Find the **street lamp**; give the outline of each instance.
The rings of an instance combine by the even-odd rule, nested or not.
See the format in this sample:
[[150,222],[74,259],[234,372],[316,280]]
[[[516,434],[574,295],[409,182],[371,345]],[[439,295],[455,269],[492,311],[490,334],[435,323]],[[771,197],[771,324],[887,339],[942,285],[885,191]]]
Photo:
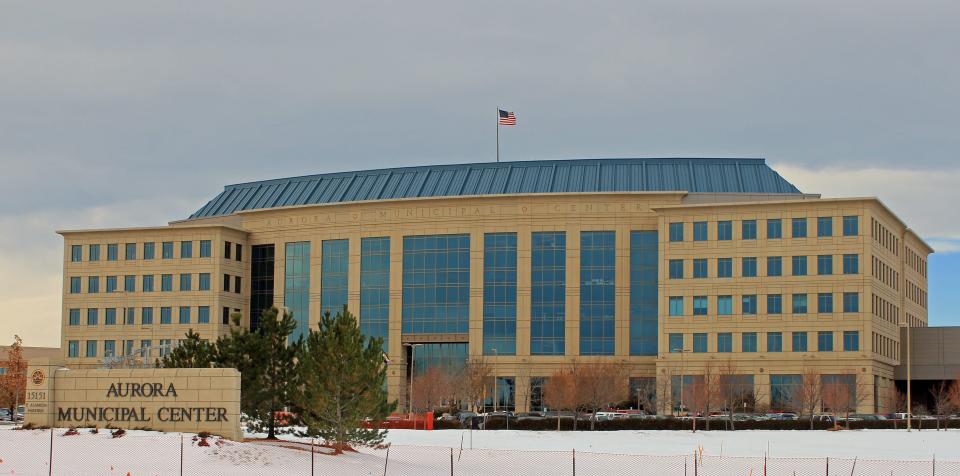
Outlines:
[[410,367],[410,375],[409,384],[410,396],[408,402],[408,409],[410,414],[413,414],[414,383],[415,357],[415,348],[424,344],[407,343],[403,343],[403,346],[408,346],[411,348]]
[[907,363],[906,396],[907,429],[909,433],[912,429],[912,403],[911,380],[911,345],[910,329],[911,327],[909,318],[905,318],[899,325],[906,327],[906,361]]
[[684,354],[690,351],[682,348],[672,348],[670,352],[681,353],[681,364],[680,387],[680,407],[678,411],[682,411],[684,407],[683,402],[684,385],[685,375]]
[[497,358],[496,360],[497,354],[497,348],[491,348],[493,355],[494,353],[493,370],[493,381],[494,385],[493,392],[493,411],[496,412],[497,410],[498,397],[497,388],[497,375],[496,368]]

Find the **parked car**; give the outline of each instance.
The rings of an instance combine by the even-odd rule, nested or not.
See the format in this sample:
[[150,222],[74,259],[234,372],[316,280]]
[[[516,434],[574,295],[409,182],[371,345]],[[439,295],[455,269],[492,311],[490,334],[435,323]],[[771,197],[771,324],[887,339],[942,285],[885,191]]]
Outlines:
[[543,420],[544,416],[542,412],[530,411],[532,412],[521,412],[516,414],[517,421],[528,421]]
[[467,421],[473,417],[479,416],[478,415],[478,414],[474,412],[468,411],[463,411],[459,413],[458,412],[457,417],[461,424],[464,424],[465,421]]

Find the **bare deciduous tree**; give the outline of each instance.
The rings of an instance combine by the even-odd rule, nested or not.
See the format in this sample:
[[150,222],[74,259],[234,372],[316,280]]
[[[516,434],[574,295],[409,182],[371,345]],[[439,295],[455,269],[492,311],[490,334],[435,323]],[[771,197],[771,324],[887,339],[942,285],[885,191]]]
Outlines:
[[[559,410],[570,410],[575,412],[574,429],[576,426],[576,409],[578,405],[578,393],[576,389],[572,369],[560,369],[546,379],[543,389],[543,399],[548,408]],[[559,432],[561,420],[560,415],[558,412],[557,423],[557,429]]]
[[642,410],[648,413],[657,413],[657,405],[658,389],[656,377],[640,377],[637,386],[632,390],[636,392],[636,401],[638,410]]
[[450,397],[451,377],[449,373],[441,366],[431,366],[426,371],[414,376],[414,399],[413,401],[416,406],[414,411],[432,411],[441,406],[447,404]]
[[[900,391],[895,385],[891,384],[887,388],[885,397],[887,409],[891,413],[906,413],[908,410],[905,392]],[[897,429],[899,419],[894,418],[894,428]]]
[[937,422],[937,430],[939,430],[942,422],[944,425],[944,429],[946,429],[946,418],[954,412],[956,408],[954,404],[953,394],[956,383],[949,383],[946,381],[942,381],[933,386],[929,391],[931,398],[932,410]]
[[814,368],[806,368],[801,375],[801,380],[800,385],[793,388],[788,397],[789,402],[791,407],[801,416],[805,414],[810,417],[810,429],[814,429],[814,415],[821,403],[822,399],[822,385],[820,372]]
[[615,363],[591,363],[577,366],[572,374],[574,378],[574,384],[578,398],[578,407],[588,409],[593,412],[590,421],[591,430],[595,430],[596,413],[614,403],[618,403],[628,398],[628,373],[623,365]]
[[482,356],[474,356],[468,361],[464,367],[463,377],[460,381],[460,392],[464,399],[468,401],[471,408],[476,411],[481,406],[485,391],[492,378],[492,365]]
[[755,398],[755,394],[752,379],[747,379],[747,375],[737,374],[738,369],[736,363],[729,357],[725,362],[720,365],[717,370],[717,375],[719,382],[719,403],[721,408],[727,412],[728,427],[731,431],[735,429],[734,414],[736,410],[744,408],[748,403],[752,403]]

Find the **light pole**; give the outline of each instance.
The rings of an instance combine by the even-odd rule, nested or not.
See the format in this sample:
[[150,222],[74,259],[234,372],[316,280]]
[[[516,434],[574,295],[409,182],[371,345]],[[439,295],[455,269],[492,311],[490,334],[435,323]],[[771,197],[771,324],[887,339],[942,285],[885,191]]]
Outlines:
[[496,368],[497,358],[496,360],[497,354],[497,349],[492,347],[492,351],[494,355],[493,368],[493,381],[494,385],[493,392],[493,411],[496,412],[497,410],[497,405],[499,397],[497,390],[497,375]]
[[681,354],[681,364],[680,387],[680,396],[679,394],[680,402],[680,407],[678,413],[683,410],[683,397],[685,374],[684,355],[688,350],[681,348],[673,348],[670,352],[676,352]]
[[414,382],[415,358],[415,348],[420,346],[423,344],[405,343],[402,345],[411,347],[410,368],[410,373],[409,386],[410,396],[408,402],[408,409],[410,414],[413,414]]
[[912,429],[912,402],[911,379],[911,345],[910,329],[911,327],[909,318],[905,318],[902,322],[906,328],[906,343],[905,347],[906,353],[907,372],[906,387],[906,396],[907,430],[909,433]]

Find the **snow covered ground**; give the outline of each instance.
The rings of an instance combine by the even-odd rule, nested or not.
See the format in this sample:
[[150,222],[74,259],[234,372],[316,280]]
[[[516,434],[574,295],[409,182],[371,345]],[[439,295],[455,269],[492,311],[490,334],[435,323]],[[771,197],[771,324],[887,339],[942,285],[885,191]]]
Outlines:
[[[474,431],[471,451],[469,431],[453,430],[432,431],[392,430],[389,434],[389,458],[386,450],[363,449],[358,453],[336,456],[293,449],[301,439],[291,437],[279,446],[253,442],[212,441],[211,447],[200,447],[190,434],[183,435],[183,474],[226,475],[314,474],[319,475],[384,475],[442,475],[447,474],[467,475],[572,475],[575,461],[577,475],[693,474],[693,452],[698,452],[698,475],[763,475],[765,452],[767,475],[824,474],[828,463],[831,474],[934,474],[960,474],[960,432],[866,430],[862,431],[721,431],[693,433],[672,431],[573,432]],[[160,475],[181,474],[181,434],[135,431],[114,440],[106,430],[95,435],[83,430],[77,436],[63,436],[63,428],[53,432],[53,475]],[[49,470],[51,435],[49,430],[0,431],[0,474],[25,475],[47,475]]]

